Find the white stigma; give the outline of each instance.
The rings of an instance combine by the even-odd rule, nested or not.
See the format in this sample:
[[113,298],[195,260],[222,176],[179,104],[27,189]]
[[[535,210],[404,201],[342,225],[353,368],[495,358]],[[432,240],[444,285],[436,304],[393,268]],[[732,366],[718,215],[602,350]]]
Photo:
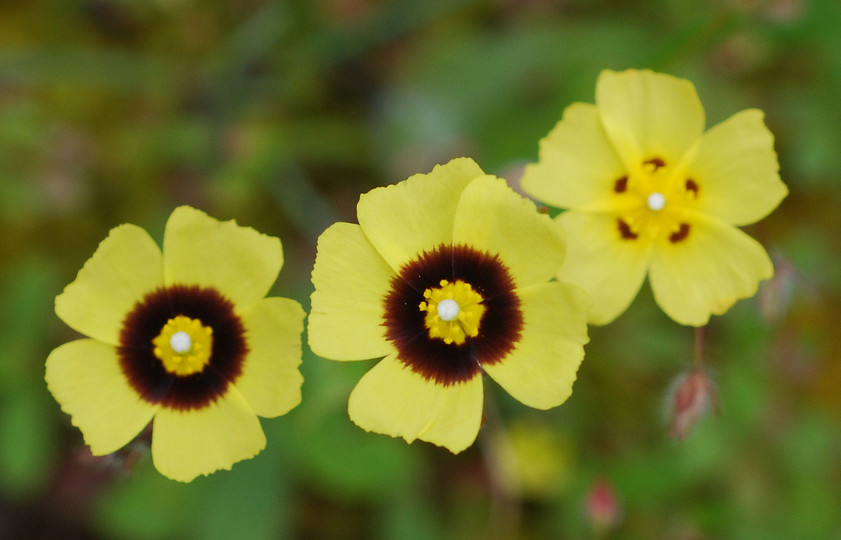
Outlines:
[[182,354],[191,350],[192,346],[192,340],[189,334],[184,331],[177,331],[170,338],[170,345],[173,351],[178,354]]
[[449,299],[442,299],[437,306],[437,311],[440,318],[445,321],[451,321],[457,317],[460,311],[460,306],[455,300]]
[[650,209],[656,211],[660,211],[665,207],[666,201],[665,196],[658,192],[653,192],[648,196],[647,200],[647,204]]

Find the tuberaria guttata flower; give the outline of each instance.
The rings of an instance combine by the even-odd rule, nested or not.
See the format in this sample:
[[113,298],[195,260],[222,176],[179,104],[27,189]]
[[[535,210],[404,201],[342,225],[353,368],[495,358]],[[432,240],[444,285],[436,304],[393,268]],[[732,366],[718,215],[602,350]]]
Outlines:
[[113,229],[69,286],[56,299],[56,314],[71,327],[89,337],[56,347],[46,360],[46,380],[50,391],[79,428],[94,455],[110,454],[128,443],[153,421],[151,448],[153,463],[162,474],[184,482],[256,455],[267,443],[257,416],[272,417],[284,414],[301,402],[301,335],[304,312],[296,301],[284,298],[265,298],[284,262],[280,240],[230,222],[220,222],[195,209],[186,206],[175,209],[165,228],[163,253],[143,229],[126,223]]
[[485,174],[471,159],[460,158],[392,186],[375,189],[361,196],[357,209],[359,224],[335,223],[320,236],[312,278],[315,288],[308,325],[309,345],[315,353],[333,360],[362,360],[382,357],[351,391],[348,408],[351,420],[366,430],[403,438],[409,442],[419,438],[458,453],[472,444],[480,428],[483,404],[482,373],[486,373],[521,403],[543,410],[559,405],[569,398],[587,339],[586,314],[589,300],[581,289],[553,279],[564,259],[564,237],[548,216],[538,213],[533,203],[514,193],[503,180]]
[[762,245],[736,227],[756,222],[770,213],[788,193],[779,176],[772,135],[765,125],[761,110],[745,109],[704,133],[704,112],[693,85],[688,81],[649,71],[630,70],[623,72],[603,71],[597,82],[595,105],[576,103],[567,108],[560,123],[541,141],[539,163],[528,166],[522,179],[523,189],[538,200],[567,210],[556,218],[567,232],[570,253],[558,277],[583,287],[595,301],[590,320],[600,325],[612,321],[628,307],[648,274],[657,304],[673,319],[682,324],[700,326],[706,324],[711,314],[723,314],[739,299],[755,295],[759,281],[773,276],[773,266]]

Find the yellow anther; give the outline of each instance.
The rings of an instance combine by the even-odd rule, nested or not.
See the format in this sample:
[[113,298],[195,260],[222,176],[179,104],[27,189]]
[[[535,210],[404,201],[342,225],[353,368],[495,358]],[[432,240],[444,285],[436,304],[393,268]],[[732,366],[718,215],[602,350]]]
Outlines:
[[212,328],[204,325],[199,320],[179,315],[168,320],[159,333],[152,341],[154,355],[160,360],[167,372],[180,376],[186,376],[201,372],[210,360],[213,342]]
[[453,284],[446,280],[440,280],[440,287],[426,289],[423,294],[426,301],[420,302],[419,309],[426,312],[424,322],[431,338],[443,339],[444,343],[462,345],[468,337],[476,337],[479,333],[481,320],[486,308],[483,304],[483,297],[467,283],[461,280],[456,280]]

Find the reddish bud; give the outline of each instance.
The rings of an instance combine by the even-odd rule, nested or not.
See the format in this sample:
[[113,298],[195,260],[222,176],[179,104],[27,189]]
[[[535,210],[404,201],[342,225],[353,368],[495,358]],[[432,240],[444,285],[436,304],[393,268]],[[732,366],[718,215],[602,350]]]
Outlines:
[[717,414],[718,410],[718,395],[715,385],[705,371],[698,367],[694,367],[679,376],[673,381],[669,394],[668,405],[671,418],[670,435],[679,440],[684,440],[700,419],[704,417],[711,409]]
[[611,482],[607,479],[603,478],[599,478],[594,481],[586,496],[584,507],[585,516],[595,532],[599,535],[605,534],[618,526],[622,518],[622,511],[617,497]]

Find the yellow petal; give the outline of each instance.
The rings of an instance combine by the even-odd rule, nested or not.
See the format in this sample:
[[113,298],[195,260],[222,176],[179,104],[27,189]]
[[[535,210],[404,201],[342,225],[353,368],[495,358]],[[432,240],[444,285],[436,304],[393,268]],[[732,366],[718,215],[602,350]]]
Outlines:
[[360,360],[383,356],[394,350],[393,346],[385,339],[384,316],[384,299],[394,273],[367,239],[358,225],[345,223],[335,223],[319,237],[312,279],[315,289],[311,296],[311,308],[308,320],[308,340],[311,350],[320,356],[336,360]]
[[548,135],[540,141],[539,163],[527,165],[521,181],[522,188],[529,194],[539,200],[555,207],[594,210],[604,210],[612,208],[615,182],[628,173],[602,126],[597,108],[592,104],[575,103],[566,108],[562,119]]
[[694,179],[698,186],[697,209],[713,215],[726,222],[737,225],[745,225],[755,222],[769,214],[787,194],[788,190],[779,177],[777,156],[773,146],[773,136],[764,123],[762,111],[752,109],[740,112],[710,130],[700,139],[691,159],[686,165],[686,176]]
[[157,413],[153,427],[152,454],[154,466],[164,475],[177,481],[188,482],[200,475],[206,475],[220,469],[229,469],[236,462],[253,457],[265,447],[266,440],[257,416],[237,389],[230,384],[225,394],[215,402],[201,409],[182,411],[164,408]]
[[113,229],[73,280],[55,300],[55,313],[73,329],[98,340],[113,345],[117,345],[124,318],[146,294],[163,285],[163,269],[160,249],[144,230],[131,224],[124,224]]
[[259,416],[272,417],[284,414],[300,403],[303,378],[298,368],[301,363],[301,333],[303,329],[304,312],[299,303],[290,299],[273,297],[260,300],[241,315],[246,333],[246,341],[249,349],[242,373],[235,381],[236,386]]
[[456,212],[453,234],[454,244],[466,244],[484,252],[497,255],[512,274],[518,287],[548,281],[558,272],[564,259],[565,245],[563,231],[547,215],[538,213],[534,203],[512,191],[502,179],[487,176],[474,180],[465,188]]
[[444,165],[438,165],[429,174],[417,174],[400,183],[375,189],[361,196],[357,208],[359,224],[370,241],[381,255],[395,271],[399,272],[403,265],[423,251],[434,249],[443,243],[449,244],[452,240],[452,232],[455,209],[464,188],[470,180],[485,175],[475,162],[468,158],[457,158]]
[[691,228],[686,239],[674,244],[667,241],[660,243],[653,254],[650,271],[651,284],[657,304],[676,322],[687,325],[700,326],[707,324],[710,314],[723,314],[739,299],[749,297],[756,293],[759,281],[773,276],[773,266],[763,247],[756,241],[740,230],[717,220],[699,217],[690,224]]
[[591,324],[608,324],[621,314],[631,303],[644,281],[653,245],[642,235],[634,240],[622,239],[618,231],[617,217],[607,214],[593,214],[568,211],[555,218],[566,232],[568,243],[568,254],[559,274],[559,279],[582,287],[594,302],[589,316]]
[[660,156],[669,164],[675,164],[703,132],[705,123],[704,112],[694,86],[691,82],[668,75],[645,70],[629,70],[622,72],[614,72],[605,70],[598,77],[596,92],[596,103],[600,111],[603,124],[610,138],[629,167],[638,167],[642,161]]
[[235,304],[244,306],[264,298],[275,281],[283,263],[282,247],[278,238],[262,234],[251,228],[238,226],[233,220],[221,222],[194,208],[183,206],[174,210],[166,225],[164,240],[164,258],[165,278],[167,285],[183,283],[215,288]]
[[577,371],[584,355],[583,345],[587,342],[587,313],[591,300],[581,288],[558,282],[550,282],[518,290],[524,321],[522,336],[513,351],[501,361],[490,365],[482,365],[486,372],[512,396],[526,405],[540,409],[547,409],[562,404],[571,394]]
[[137,436],[152,419],[158,407],[143,400],[130,386],[120,367],[116,349],[108,344],[88,339],[81,339],[64,344],[53,350],[46,360],[46,380],[48,388],[60,405],[63,411],[71,415],[72,423],[81,429],[85,441],[94,455],[104,455],[114,452],[124,446]]
[[445,387],[426,380],[403,365],[395,355],[388,355],[363,376],[352,392],[349,399],[349,415],[352,421],[365,430],[395,437],[403,437],[408,443],[420,439],[448,449],[454,453],[461,452],[474,442],[481,423],[483,399],[482,379],[479,375],[466,382]]

